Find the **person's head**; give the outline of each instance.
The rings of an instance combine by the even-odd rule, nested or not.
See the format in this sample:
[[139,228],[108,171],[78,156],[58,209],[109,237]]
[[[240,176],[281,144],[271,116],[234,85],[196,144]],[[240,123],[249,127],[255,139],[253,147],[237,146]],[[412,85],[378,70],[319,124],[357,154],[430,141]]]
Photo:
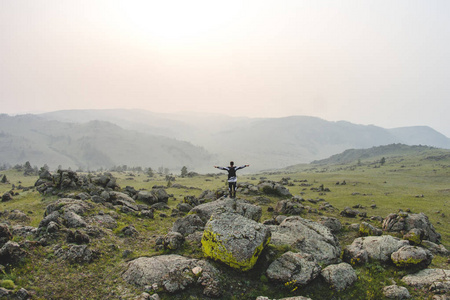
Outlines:
[[230,166],[234,166],[234,162],[232,161],[230,161]]

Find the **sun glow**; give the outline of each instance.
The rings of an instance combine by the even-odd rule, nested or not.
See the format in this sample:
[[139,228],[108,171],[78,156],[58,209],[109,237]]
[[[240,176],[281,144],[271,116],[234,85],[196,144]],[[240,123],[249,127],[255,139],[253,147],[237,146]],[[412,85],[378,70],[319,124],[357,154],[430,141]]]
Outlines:
[[241,4],[237,1],[222,1],[200,0],[189,1],[183,0],[167,0],[165,1],[135,1],[125,2],[121,7],[121,14],[125,17],[127,25],[135,33],[142,35],[147,39],[151,39],[168,40],[174,42],[183,42],[187,40],[198,39],[207,39],[213,36],[218,30],[223,30],[232,25],[234,20],[238,17]]

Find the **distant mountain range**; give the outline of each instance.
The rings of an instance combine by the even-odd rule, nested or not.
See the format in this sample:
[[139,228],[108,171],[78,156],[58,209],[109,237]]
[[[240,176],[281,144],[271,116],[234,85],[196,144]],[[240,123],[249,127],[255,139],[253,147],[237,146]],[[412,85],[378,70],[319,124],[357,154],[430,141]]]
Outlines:
[[139,110],[69,110],[33,115],[24,115],[16,116],[0,115],[0,164],[7,163],[12,165],[29,161],[33,165],[41,166],[45,163],[54,168],[59,165],[66,167],[89,169],[108,168],[115,165],[137,166],[157,168],[162,166],[178,173],[182,166],[187,166],[189,170],[200,172],[213,172],[212,165],[225,165],[232,159],[238,164],[251,164],[251,172],[282,167],[324,159],[348,149],[359,149],[396,143],[411,145],[424,145],[450,149],[450,139],[430,127],[422,126],[387,129],[371,125],[358,125],[343,121],[331,122],[319,118],[303,116],[295,116],[280,118],[242,118],[219,115],[186,113],[180,114],[162,114]]

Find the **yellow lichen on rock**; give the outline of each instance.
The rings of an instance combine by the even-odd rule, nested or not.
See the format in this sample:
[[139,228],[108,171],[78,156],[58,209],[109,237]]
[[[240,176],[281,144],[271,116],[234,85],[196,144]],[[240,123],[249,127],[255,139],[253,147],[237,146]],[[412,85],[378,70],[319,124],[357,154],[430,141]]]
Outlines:
[[[252,236],[259,236],[258,243],[255,245],[255,239],[249,240],[245,234],[237,237],[231,230],[229,235],[215,231],[212,226],[207,224],[204,231],[201,243],[202,243],[202,250],[205,256],[222,262],[233,268],[245,271],[250,270],[256,263],[260,254],[264,248],[270,241],[270,233],[264,232],[257,232],[256,228]],[[257,223],[235,214],[235,218],[247,221],[252,225],[259,224]],[[249,247],[236,247],[237,244],[244,244]],[[243,252],[243,248],[250,249],[250,252]],[[229,223],[231,229],[233,229],[233,222]],[[240,227],[238,231],[241,235]],[[210,221],[215,220],[212,217]]]

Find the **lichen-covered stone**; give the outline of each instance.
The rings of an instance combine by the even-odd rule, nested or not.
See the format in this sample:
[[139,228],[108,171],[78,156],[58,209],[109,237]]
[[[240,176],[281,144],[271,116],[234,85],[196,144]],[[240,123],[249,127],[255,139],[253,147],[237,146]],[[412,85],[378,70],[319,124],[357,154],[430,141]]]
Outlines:
[[202,239],[202,250],[205,256],[222,262],[233,268],[245,271],[251,269],[255,264],[264,247],[269,243],[271,236],[270,230],[265,226],[261,224],[235,213],[230,213],[214,214],[205,226],[204,233]]
[[359,230],[359,235],[362,236],[378,236],[382,235],[382,230],[377,228],[370,224],[366,222],[362,222],[360,225]]
[[410,245],[401,247],[397,252],[392,253],[391,258],[396,265],[400,267],[420,267],[425,268],[431,263],[433,256],[429,250],[425,249],[415,246],[408,246]]

